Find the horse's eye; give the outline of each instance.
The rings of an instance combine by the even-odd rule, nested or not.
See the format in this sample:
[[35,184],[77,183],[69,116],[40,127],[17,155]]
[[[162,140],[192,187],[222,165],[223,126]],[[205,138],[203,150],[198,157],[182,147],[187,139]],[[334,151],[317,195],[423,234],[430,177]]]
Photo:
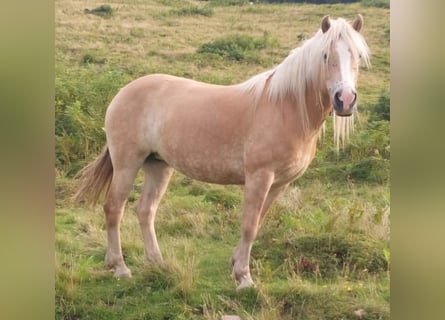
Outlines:
[[323,57],[326,62],[327,59],[327,55],[328,54],[324,53]]

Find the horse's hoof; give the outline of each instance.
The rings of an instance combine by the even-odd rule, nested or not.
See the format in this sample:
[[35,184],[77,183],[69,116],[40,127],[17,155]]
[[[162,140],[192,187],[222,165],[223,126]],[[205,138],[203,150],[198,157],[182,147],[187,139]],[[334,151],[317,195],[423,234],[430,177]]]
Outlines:
[[114,277],[117,278],[131,278],[132,276],[130,269],[129,269],[126,267],[117,267],[114,273]]
[[253,281],[250,276],[251,275],[245,275],[240,278],[240,283],[238,286],[236,290],[239,291],[243,290],[248,288],[255,287],[255,285]]

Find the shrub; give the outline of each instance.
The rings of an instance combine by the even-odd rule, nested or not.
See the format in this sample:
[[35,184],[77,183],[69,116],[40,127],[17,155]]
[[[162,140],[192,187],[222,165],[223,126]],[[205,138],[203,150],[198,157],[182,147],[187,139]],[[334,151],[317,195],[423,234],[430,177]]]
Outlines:
[[102,128],[103,124],[105,111],[109,103],[120,88],[129,81],[128,76],[117,70],[109,70],[98,72],[94,65],[87,64],[80,72],[76,69],[74,77],[71,69],[56,70],[55,93],[55,120],[56,150],[56,168],[70,175],[74,173],[87,161],[101,150],[105,141],[105,134]]
[[191,6],[187,6],[179,9],[174,9],[170,11],[170,14],[172,14],[180,16],[189,16],[200,15],[208,17],[212,16],[214,13],[213,9],[208,7]]
[[389,160],[378,157],[369,157],[371,158],[364,159],[352,165],[348,172],[350,178],[356,181],[363,181],[381,183],[388,181],[389,177]]
[[344,173],[347,179],[351,179],[356,182],[379,183],[385,183],[389,181],[390,161],[390,144],[389,125],[388,121],[374,121],[368,123],[365,128],[360,129],[360,131],[355,133],[350,142],[337,158],[337,163],[344,165]]
[[99,64],[103,64],[107,61],[106,60],[105,58],[99,58],[93,55],[93,54],[88,53],[82,56],[81,62],[84,64],[93,64],[91,63]]
[[365,5],[366,6],[371,7],[388,8],[389,10],[390,6],[390,0],[361,0],[361,4]]
[[250,36],[239,34],[228,35],[205,44],[201,45],[197,50],[197,54],[210,54],[222,57],[227,60],[242,61],[257,63],[261,62],[261,59],[257,52],[259,50],[276,45],[276,41],[270,39],[266,32],[262,38],[255,38]]
[[59,131],[56,137],[56,155],[57,163],[60,167],[73,169],[73,162],[80,159],[91,151],[99,139],[103,141],[100,137],[101,133],[101,126],[95,121],[97,117],[89,115],[82,110],[82,106],[80,101],[75,101],[74,103],[65,107],[63,111],[57,114],[56,123],[56,131]]
[[111,17],[113,14],[113,10],[110,5],[102,5],[100,6],[95,8],[91,10],[87,9],[86,9],[83,11],[87,14],[92,14],[97,15],[102,17],[107,18]]
[[359,0],[265,0],[266,2],[271,3],[305,3],[322,4],[326,4],[345,3],[352,3],[361,1]]
[[388,259],[384,252],[389,250],[384,241],[370,239],[366,235],[358,233],[353,235],[349,234],[320,233],[316,235],[296,237],[295,235],[284,237],[280,240],[271,243],[268,239],[260,238],[261,244],[252,248],[252,256],[256,259],[266,259],[270,262],[272,266],[277,267],[286,261],[286,269],[290,274],[295,273],[306,278],[323,277],[324,279],[337,277],[340,273],[352,278],[359,278],[365,276],[370,273],[377,273],[388,270]]
[[385,120],[371,121],[363,125],[354,132],[349,143],[342,149],[338,152],[329,138],[331,133],[327,132],[327,137],[319,147],[313,162],[305,174],[295,183],[300,184],[313,179],[318,179],[322,181],[347,181],[371,183],[385,183],[389,181],[390,173],[390,145],[389,122]]
[[249,2],[253,2],[255,1],[245,0],[210,0],[209,3],[214,6],[233,6],[249,4]]
[[378,100],[377,104],[374,105],[370,107],[371,116],[370,114],[370,120],[374,121],[383,120],[390,121],[390,95],[389,91],[385,90],[387,91],[383,91]]
[[305,260],[300,259],[296,264],[297,271],[302,274],[314,275],[313,271],[306,267],[312,264],[316,264],[321,275],[325,277],[335,276],[338,271],[348,269],[349,272],[360,271],[366,270],[372,273],[387,270],[388,266],[383,251],[382,245],[365,239],[352,239],[345,236],[325,234],[316,237],[310,236],[301,237],[295,240],[292,244],[287,244],[290,250],[295,251],[291,256],[305,257]]

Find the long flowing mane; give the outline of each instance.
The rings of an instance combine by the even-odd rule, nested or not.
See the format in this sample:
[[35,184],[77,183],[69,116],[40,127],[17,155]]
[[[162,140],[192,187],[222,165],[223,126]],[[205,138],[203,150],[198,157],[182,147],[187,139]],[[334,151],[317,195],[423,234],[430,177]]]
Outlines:
[[[331,20],[331,26],[328,31],[324,33],[320,30],[311,38],[307,40],[299,47],[293,49],[287,57],[278,65],[272,69],[257,75],[238,85],[241,90],[252,93],[256,100],[260,98],[264,90],[267,90],[267,95],[270,101],[274,103],[278,102],[286,97],[290,97],[295,100],[295,105],[298,110],[303,127],[307,131],[309,124],[306,97],[306,91],[309,89],[315,90],[315,94],[317,98],[317,105],[322,108],[321,96],[323,87],[322,79],[327,71],[326,64],[322,62],[324,53],[329,57],[331,44],[341,38],[350,49],[354,59],[363,61],[366,66],[369,66],[369,49],[364,39],[360,33],[356,32],[346,20],[340,18],[336,20]],[[337,128],[335,131],[335,138],[337,145],[342,140],[344,141],[349,135],[349,131],[352,126],[353,119],[336,117],[334,124]],[[269,81],[269,86],[266,88],[267,81]]]

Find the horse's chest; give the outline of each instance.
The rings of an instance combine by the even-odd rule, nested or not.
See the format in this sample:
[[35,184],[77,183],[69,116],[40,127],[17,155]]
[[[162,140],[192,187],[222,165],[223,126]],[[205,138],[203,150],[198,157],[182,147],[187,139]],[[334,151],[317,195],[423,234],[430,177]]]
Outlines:
[[247,172],[255,172],[259,170],[267,170],[273,172],[275,177],[276,183],[287,183],[301,176],[305,171],[311,162],[315,154],[316,138],[309,141],[296,140],[292,135],[276,134],[270,136],[275,139],[251,139],[255,142],[250,143],[246,150],[245,154],[246,158],[245,163]]
[[275,178],[276,182],[287,183],[302,176],[306,170],[309,166],[313,159],[315,154],[315,144],[311,144],[300,146],[300,148],[292,150],[283,157],[276,162],[275,174]]

